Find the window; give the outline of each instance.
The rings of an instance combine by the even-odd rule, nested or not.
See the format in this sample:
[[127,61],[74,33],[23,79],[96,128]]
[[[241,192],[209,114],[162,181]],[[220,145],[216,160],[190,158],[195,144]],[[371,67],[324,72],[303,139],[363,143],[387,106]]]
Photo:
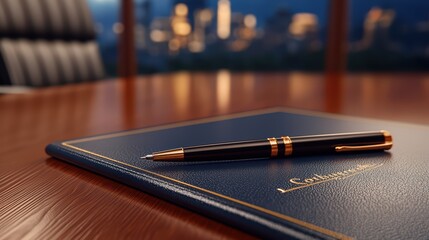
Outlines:
[[[324,66],[329,0],[230,0],[134,0],[136,22],[135,31],[139,74],[181,70],[215,70],[219,69],[263,71],[274,70],[322,71]],[[405,1],[362,0],[349,0],[348,70],[355,71],[412,70],[424,70],[429,68],[429,9],[429,2],[416,0]],[[123,28],[118,17],[120,0],[89,0],[97,26],[101,51],[108,73],[115,74],[117,66],[117,39]]]
[[350,6],[349,53],[348,60],[349,70],[358,71],[382,71],[411,70],[416,71],[429,69],[429,2],[417,0],[401,1],[397,0],[393,1],[352,0]]

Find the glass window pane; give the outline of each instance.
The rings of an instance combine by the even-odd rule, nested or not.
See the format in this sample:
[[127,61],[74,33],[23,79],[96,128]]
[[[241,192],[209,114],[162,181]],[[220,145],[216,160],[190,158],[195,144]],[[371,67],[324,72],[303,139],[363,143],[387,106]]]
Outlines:
[[[136,23],[135,32],[139,74],[180,70],[213,70],[220,69],[243,70],[322,70],[324,63],[324,50],[327,24],[328,0],[262,0],[134,0]],[[117,62],[117,38],[121,31],[121,25],[118,21],[119,5],[120,0],[89,0],[97,26],[101,51],[108,73],[115,74]]]
[[122,30],[122,24],[120,23],[119,12],[120,3],[119,0],[87,0],[94,20],[100,52],[102,57],[106,73],[107,74],[113,76],[117,74],[118,54],[118,34],[120,34]]
[[243,70],[323,70],[324,43],[327,19],[327,0],[275,0],[268,3],[263,0],[184,0],[158,1],[136,0],[137,16],[137,43],[139,66],[139,73],[181,70],[213,70],[220,69]]
[[396,0],[387,1],[361,0],[351,0],[350,3],[351,14],[350,19],[348,69],[355,71],[382,71],[425,70],[429,69],[429,1],[411,0],[406,1]]

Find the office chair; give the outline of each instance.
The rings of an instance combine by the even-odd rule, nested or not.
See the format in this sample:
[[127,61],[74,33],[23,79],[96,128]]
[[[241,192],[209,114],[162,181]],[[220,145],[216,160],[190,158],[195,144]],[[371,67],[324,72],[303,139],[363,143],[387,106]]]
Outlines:
[[93,24],[89,9],[85,0],[0,0],[0,85],[29,86],[36,87],[81,82],[100,79],[104,76],[104,71],[98,48]]

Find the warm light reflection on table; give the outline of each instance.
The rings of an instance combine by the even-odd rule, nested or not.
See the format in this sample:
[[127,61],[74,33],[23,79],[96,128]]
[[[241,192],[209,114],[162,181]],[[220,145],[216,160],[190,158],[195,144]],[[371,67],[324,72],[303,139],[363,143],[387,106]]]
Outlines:
[[[281,106],[309,110],[333,112],[368,117],[420,123],[429,123],[427,103],[429,105],[429,78],[424,75],[392,74],[351,74],[332,80],[332,77],[319,74],[291,73],[287,74],[277,73],[258,74],[250,73],[234,73],[225,70],[214,73],[198,73],[182,72],[149,76],[126,81],[110,81],[93,84],[48,88],[30,94],[1,96],[2,123],[0,127],[2,133],[6,133],[12,139],[49,132],[74,130],[84,132],[87,128],[89,134],[118,129],[156,124],[248,110]],[[28,125],[34,126],[32,131],[24,131]]]

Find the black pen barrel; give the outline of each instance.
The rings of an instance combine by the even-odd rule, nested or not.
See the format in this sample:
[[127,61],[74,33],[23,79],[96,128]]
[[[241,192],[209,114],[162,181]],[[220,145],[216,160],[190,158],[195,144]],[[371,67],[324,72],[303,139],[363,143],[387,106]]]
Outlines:
[[364,132],[360,133],[340,134],[325,135],[303,136],[291,137],[292,147],[293,148],[292,155],[296,156],[299,155],[309,155],[316,154],[333,153],[337,152],[336,147],[349,146],[353,147],[360,146],[370,146],[378,144],[384,144],[386,141],[385,136],[385,132],[381,131],[376,132]]
[[262,140],[234,142],[188,147],[156,152],[146,158],[158,161],[201,161],[224,160],[240,159],[263,158],[280,158],[294,156],[332,153],[341,152],[367,151],[378,150],[389,150],[392,146],[392,137],[388,131],[383,131],[318,135],[289,137],[269,138]]
[[204,161],[228,159],[239,159],[262,158],[266,158],[270,156],[271,150],[271,146],[268,140],[260,140],[256,141],[252,141],[234,142],[228,143],[207,145],[191,147],[184,148],[184,159],[191,161]]

